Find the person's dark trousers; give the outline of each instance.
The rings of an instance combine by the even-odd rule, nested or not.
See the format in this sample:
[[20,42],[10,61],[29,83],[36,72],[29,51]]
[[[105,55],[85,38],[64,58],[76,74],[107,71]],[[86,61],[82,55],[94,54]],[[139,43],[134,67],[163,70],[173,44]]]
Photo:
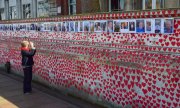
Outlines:
[[24,77],[23,88],[23,92],[26,93],[30,93],[32,90],[31,86],[32,76],[32,66],[28,67],[23,68],[24,72]]

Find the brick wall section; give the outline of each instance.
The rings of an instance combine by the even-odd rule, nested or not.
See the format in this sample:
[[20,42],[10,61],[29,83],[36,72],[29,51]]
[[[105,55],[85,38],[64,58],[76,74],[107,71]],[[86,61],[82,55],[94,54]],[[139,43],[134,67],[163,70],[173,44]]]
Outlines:
[[81,14],[82,12],[82,2],[81,1],[83,0],[77,0],[76,3],[76,14]]
[[67,11],[69,10],[68,7],[68,0],[56,0],[57,6],[61,6],[61,14],[57,14],[60,15],[68,15],[69,12]]

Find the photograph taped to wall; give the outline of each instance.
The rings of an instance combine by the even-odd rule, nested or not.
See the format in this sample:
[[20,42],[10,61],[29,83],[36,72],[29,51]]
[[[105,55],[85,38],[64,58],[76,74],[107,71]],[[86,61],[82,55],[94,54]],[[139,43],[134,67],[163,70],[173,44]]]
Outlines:
[[10,27],[10,31],[14,31],[13,24],[10,24],[9,27]]
[[50,25],[50,31],[52,32],[56,32],[57,31],[56,24],[57,23],[51,22]]
[[76,21],[75,24],[75,32],[78,32],[78,21]]
[[103,30],[103,28],[101,26],[101,21],[95,21],[94,29],[96,29],[93,31],[98,32],[102,32]]
[[[29,31],[30,29],[30,23],[27,23],[26,26],[26,31]],[[16,28],[17,28],[17,24],[12,25]]]
[[58,32],[61,32],[62,28],[62,22],[58,22],[57,24],[58,28]]
[[[31,23],[30,26],[30,31],[34,31],[33,32],[37,30],[37,26],[36,23]],[[20,24],[20,28],[21,30],[21,26]]]
[[145,31],[145,23],[144,19],[139,19],[141,20],[136,20],[136,33],[144,33]]
[[135,33],[136,31],[135,32],[136,28],[136,20],[129,20],[129,32],[131,33]]
[[[20,29],[20,25],[18,23],[13,25],[15,25],[15,31],[19,31]],[[30,23],[29,25],[29,31],[30,29]]]
[[78,23],[79,27],[78,25],[79,30],[78,28],[79,32],[83,32],[83,27],[84,29],[83,25],[83,21],[79,21],[79,25]]
[[85,21],[83,22],[84,28],[84,32],[89,32],[90,30],[90,21]]
[[164,33],[173,33],[174,31],[174,27],[173,29],[174,25],[174,19],[170,18],[166,19],[164,19]]
[[[13,30],[14,31],[16,31],[16,24],[12,24]],[[27,28],[28,26],[26,24],[26,31],[28,31]]]
[[39,31],[40,27],[39,29],[39,24],[37,23],[35,23],[35,27],[36,27],[35,31]]
[[90,31],[93,32],[94,32],[94,23],[95,25],[94,21],[90,21]]
[[66,32],[66,22],[62,22],[61,26],[61,30],[62,32]]
[[69,27],[70,29],[70,22],[66,22],[66,32],[69,32],[70,31]]
[[154,30],[155,29],[154,26],[154,19],[146,19],[145,22],[145,32],[148,33],[155,33]]
[[46,31],[51,31],[51,24],[52,23],[48,22],[44,24],[46,24],[45,28],[46,26]]
[[69,30],[70,32],[74,32],[75,30],[75,23],[76,22],[73,21],[69,22]]
[[3,31],[4,25],[2,24],[0,24],[0,31]]
[[[43,22],[39,22],[38,25],[38,31],[44,31],[44,26]],[[28,29],[28,26],[27,27]]]
[[112,33],[113,31],[113,20],[109,20],[108,22],[107,20],[107,31],[108,33]]
[[60,30],[59,29],[58,23],[54,23],[54,28],[52,29],[56,32]]
[[119,30],[123,33],[127,33],[129,31],[128,22],[129,24],[128,20],[124,21],[126,20],[121,20],[120,26],[121,24],[121,30]]
[[8,31],[9,27],[9,25],[7,24],[5,24],[4,29],[6,31]]
[[101,22],[100,20],[100,25],[102,29],[102,32],[107,32],[107,21],[106,20],[102,20]]
[[[20,29],[18,30],[22,31],[26,31],[26,24],[20,24]],[[36,29],[36,24],[35,26],[35,31]]]
[[114,20],[113,23],[113,27],[114,25],[113,29],[115,29],[112,31],[117,32],[121,32],[120,29],[121,31],[120,26],[121,28],[120,24],[121,24],[120,20]]
[[160,19],[155,19],[155,33],[162,33],[162,20]]

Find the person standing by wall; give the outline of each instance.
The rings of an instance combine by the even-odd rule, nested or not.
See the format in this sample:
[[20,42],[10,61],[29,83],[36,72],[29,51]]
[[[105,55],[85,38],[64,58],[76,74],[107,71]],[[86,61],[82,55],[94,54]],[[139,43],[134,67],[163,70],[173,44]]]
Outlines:
[[23,89],[24,94],[27,94],[32,92],[31,82],[32,80],[32,68],[34,63],[33,58],[34,54],[35,56],[36,50],[33,43],[32,42],[24,41],[22,42],[21,43],[21,49],[22,63],[24,74]]

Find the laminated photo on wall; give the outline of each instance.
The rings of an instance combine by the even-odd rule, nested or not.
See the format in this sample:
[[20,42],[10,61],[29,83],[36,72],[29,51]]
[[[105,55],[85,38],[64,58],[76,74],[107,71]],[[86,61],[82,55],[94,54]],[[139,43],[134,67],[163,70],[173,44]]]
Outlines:
[[66,25],[66,32],[69,32],[70,30],[70,24],[67,20]]
[[8,31],[9,29],[9,25],[7,24],[5,24],[5,30]]
[[69,30],[70,32],[74,32],[75,30],[75,23],[76,22],[73,21],[69,22]]
[[62,22],[58,22],[57,24],[58,28],[58,32],[61,32],[62,28]]
[[84,26],[84,32],[90,32],[90,21],[85,21],[83,22]]
[[136,20],[129,20],[129,32],[131,33],[135,33],[136,31],[135,32],[136,28]]
[[78,21],[76,21],[75,24],[75,32],[78,32]]
[[162,28],[163,24],[161,19],[155,19],[155,33],[162,33],[163,30],[163,26]]
[[90,31],[93,32],[94,32],[94,27],[95,29],[94,24],[95,24],[94,21],[90,21]]
[[96,32],[106,32],[107,30],[107,21],[105,20],[100,20],[102,21],[98,20],[100,21],[95,21],[94,30]]
[[58,23],[55,23],[54,30],[55,32],[59,31],[59,28]]
[[[36,25],[33,23],[31,23],[30,26],[30,31],[35,31],[36,29]],[[21,30],[21,25],[19,25],[20,27]]]
[[154,30],[155,29],[154,26],[154,21],[156,20],[152,19],[146,19],[145,22],[145,32],[148,33],[155,33]]
[[121,26],[121,30],[119,30],[123,33],[127,33],[129,30],[128,24],[129,24],[128,20],[121,20],[121,24],[120,22]]
[[101,26],[101,22],[99,21],[95,21],[95,26],[94,24],[95,29],[94,27],[95,30],[93,31],[98,32],[102,32],[103,30]]
[[144,19],[139,19],[141,20],[136,20],[136,33],[144,33],[145,31],[145,23]]
[[44,23],[44,31],[48,31],[48,33],[51,29],[51,25],[50,27],[51,24],[48,22],[46,23]]
[[6,24],[5,25],[5,30],[7,31],[9,27],[8,26],[10,25]]
[[61,26],[61,30],[62,32],[66,32],[66,22],[62,22]]
[[14,31],[13,24],[10,24],[10,31]]
[[113,20],[109,20],[108,22],[107,20],[107,31],[108,33],[112,33],[113,31]]
[[164,33],[173,33],[174,31],[174,27],[173,29],[174,25],[174,19],[170,18],[166,19],[164,19]]
[[52,22],[50,24],[50,32],[54,32],[55,24],[56,23]]
[[120,31],[121,29],[120,30],[120,26],[121,28],[120,23],[121,25],[120,20],[114,20],[113,23],[113,28],[114,30],[112,31],[117,32],[122,32]]
[[[27,23],[26,26],[26,31],[29,31],[30,29],[30,23]],[[17,26],[16,24],[12,25],[15,27],[16,30]]]
[[84,29],[83,25],[83,21],[79,21],[79,27],[78,25],[79,30],[78,28],[79,32],[83,32],[83,27]]
[[[38,31],[42,31],[43,33],[44,29],[44,25],[43,22],[39,22],[38,25]],[[28,26],[27,27],[28,29]]]
[[101,28],[102,28],[102,32],[107,32],[107,22],[108,21],[104,20],[100,22]]
[[0,31],[4,31],[3,30],[4,25],[2,24],[0,24]]

